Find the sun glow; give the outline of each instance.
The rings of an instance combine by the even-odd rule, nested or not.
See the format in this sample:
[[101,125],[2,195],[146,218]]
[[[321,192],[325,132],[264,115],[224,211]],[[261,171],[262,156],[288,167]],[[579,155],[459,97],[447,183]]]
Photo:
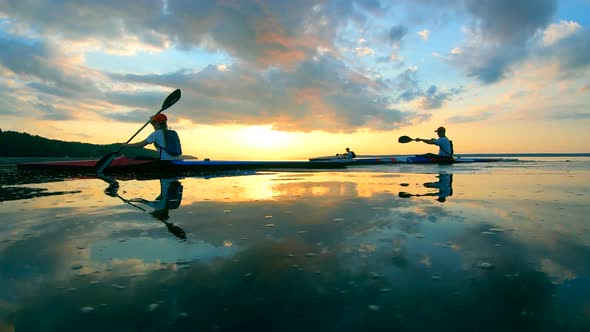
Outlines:
[[251,126],[239,130],[238,136],[243,144],[250,148],[260,150],[272,150],[286,147],[292,140],[289,133],[273,130],[271,126]]

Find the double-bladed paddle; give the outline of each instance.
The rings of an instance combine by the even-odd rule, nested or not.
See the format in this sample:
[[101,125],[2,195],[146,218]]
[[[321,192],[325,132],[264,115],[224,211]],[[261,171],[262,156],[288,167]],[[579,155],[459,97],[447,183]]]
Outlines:
[[[405,135],[398,137],[398,142],[401,143],[408,143],[414,141],[416,141],[417,140]],[[452,160],[452,153],[449,153],[447,150],[442,147],[440,147],[444,153],[445,152]],[[452,141],[450,142],[451,146],[451,152],[453,151],[452,145]],[[434,140],[433,138],[431,141]],[[426,140],[421,140],[424,141]],[[431,144],[433,144],[432,142]]]
[[417,194],[413,194],[405,192],[399,192],[399,197],[404,198],[416,197],[427,196],[438,196],[438,198],[436,200],[442,203],[444,203],[446,200],[447,195],[441,195],[438,193]]
[[[122,146],[116,151],[108,154],[104,156],[95,164],[94,168],[97,173],[102,173],[110,164],[120,153],[125,146]],[[164,101],[161,108],[154,116],[162,112],[170,107],[176,103],[181,97],[181,93],[180,89],[177,89],[169,95]],[[133,135],[126,143],[128,143],[151,122],[152,117]]]
[[414,196],[414,197],[427,196],[432,196],[432,194],[412,194],[407,192],[403,192],[403,191],[398,193],[399,197],[404,198],[408,198]]

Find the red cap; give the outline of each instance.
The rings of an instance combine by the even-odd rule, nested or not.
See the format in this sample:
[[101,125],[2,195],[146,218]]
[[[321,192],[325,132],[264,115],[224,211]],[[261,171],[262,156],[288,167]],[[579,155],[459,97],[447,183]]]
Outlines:
[[154,116],[153,116],[151,120],[151,122],[162,123],[166,122],[167,120],[167,119],[166,115],[162,114],[158,114]]
[[446,132],[446,129],[445,128],[441,126],[441,127],[438,128],[434,131],[437,132],[441,131]]

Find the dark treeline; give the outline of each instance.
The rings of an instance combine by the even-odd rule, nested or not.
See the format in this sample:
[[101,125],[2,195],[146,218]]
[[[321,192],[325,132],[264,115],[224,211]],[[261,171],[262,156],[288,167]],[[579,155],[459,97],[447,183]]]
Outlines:
[[[76,142],[70,142],[44,138],[44,137],[11,131],[0,131],[0,157],[74,157],[81,158],[100,157],[104,155],[117,150],[119,146],[115,144],[101,145]],[[158,153],[154,150],[142,149],[132,149],[130,148],[125,150],[125,154],[131,156],[142,156],[157,157]]]

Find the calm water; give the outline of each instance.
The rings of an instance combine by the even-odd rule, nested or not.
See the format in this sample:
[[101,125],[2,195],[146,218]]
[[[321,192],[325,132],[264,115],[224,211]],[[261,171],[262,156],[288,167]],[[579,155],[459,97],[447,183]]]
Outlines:
[[492,164],[377,166],[336,171],[232,174],[174,179],[119,180],[119,190],[109,190],[107,182],[93,178],[59,178],[16,173],[11,165],[1,166],[0,219],[0,331],[444,331],[590,331],[590,157],[526,157],[524,161]]

